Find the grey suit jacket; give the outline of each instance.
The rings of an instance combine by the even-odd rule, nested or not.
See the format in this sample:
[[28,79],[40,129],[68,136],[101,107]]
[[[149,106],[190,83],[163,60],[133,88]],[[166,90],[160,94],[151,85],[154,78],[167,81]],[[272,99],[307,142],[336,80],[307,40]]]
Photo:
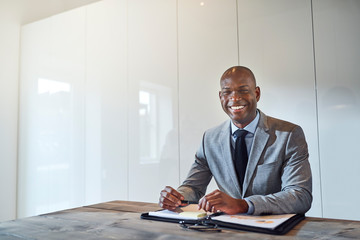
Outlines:
[[312,179],[308,155],[308,149],[304,134],[300,126],[267,116],[260,111],[260,119],[255,133],[244,180],[243,186],[239,186],[237,177],[232,158],[230,138],[230,120],[205,132],[203,136],[202,143],[196,154],[195,159],[187,178],[177,190],[188,200],[198,201],[205,193],[210,180],[213,176],[220,190],[237,199],[245,198],[254,204],[254,215],[267,214],[304,213],[310,209],[312,198]]

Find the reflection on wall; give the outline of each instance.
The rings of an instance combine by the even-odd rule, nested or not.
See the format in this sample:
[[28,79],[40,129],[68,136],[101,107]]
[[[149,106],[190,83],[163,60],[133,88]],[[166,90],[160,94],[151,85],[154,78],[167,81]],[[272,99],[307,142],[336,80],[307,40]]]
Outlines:
[[17,217],[24,217],[84,205],[84,173],[86,166],[84,162],[84,112],[85,92],[84,85],[85,75],[84,71],[85,49],[84,45],[85,41],[85,9],[81,8],[24,26],[21,33],[21,61],[19,111],[18,188]]
[[330,110],[328,111],[337,110],[344,110],[348,109],[350,115],[352,111],[357,111],[358,109],[356,108],[357,104],[356,94],[354,93],[352,89],[344,87],[345,86],[335,86],[330,89],[327,90],[324,95],[322,101],[324,104],[324,110]]
[[161,154],[163,150],[167,136],[173,128],[173,116],[171,88],[157,84],[143,81],[140,83],[139,98],[139,133],[140,155],[140,164],[155,163],[159,163]]
[[142,90],[144,91],[139,91],[139,131],[140,147],[141,145],[140,152],[140,163],[154,163],[158,162],[157,157],[158,156],[157,151],[158,146],[157,131],[158,126],[157,124],[156,93],[150,92],[151,90],[146,91]]
[[142,80],[134,80],[129,82],[133,85],[134,102],[129,110],[130,114],[135,114],[130,118],[129,129],[129,140],[130,144],[129,153],[129,189],[129,199],[139,201],[158,202],[159,190],[166,185],[178,186],[178,179],[179,171],[178,166],[179,162],[178,145],[177,116],[177,92],[172,83],[177,79],[168,78],[167,81],[162,81],[157,78],[150,78],[146,81]]
[[69,206],[69,199],[66,195],[71,194],[68,187],[71,182],[71,152],[68,147],[72,140],[72,113],[71,84],[47,79],[39,78],[37,89],[38,94],[36,107],[36,111],[34,124],[36,124],[37,134],[33,136],[33,140],[37,142],[37,150],[33,156],[36,164],[36,183],[35,188],[39,191],[34,191],[36,200],[36,212],[45,212],[49,210],[49,199],[51,203],[50,208],[55,209]]
[[39,78],[38,81],[38,94],[49,93],[47,94],[52,94],[62,92],[70,92],[71,88],[70,84],[63,82],[56,81],[52,80]]

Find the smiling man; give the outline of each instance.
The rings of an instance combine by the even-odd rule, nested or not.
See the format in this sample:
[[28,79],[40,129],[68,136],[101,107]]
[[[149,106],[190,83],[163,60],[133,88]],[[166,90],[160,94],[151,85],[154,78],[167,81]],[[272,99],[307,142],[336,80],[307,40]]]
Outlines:
[[[257,108],[257,103],[260,99],[260,89],[256,84],[255,76],[250,69],[242,66],[234,66],[225,71],[220,80],[221,89],[219,93],[220,101],[223,109],[230,119],[218,126],[208,130],[204,133],[201,145],[195,156],[195,160],[186,179],[177,190],[169,186],[165,187],[160,194],[159,205],[166,209],[173,210],[181,204],[181,200],[195,201],[199,203],[199,208],[212,212],[222,211],[228,214],[245,213],[257,215],[266,214],[305,213],[310,209],[312,200],[312,181],[307,144],[301,127],[294,124],[267,116]],[[205,195],[206,189],[213,176],[219,189]]]

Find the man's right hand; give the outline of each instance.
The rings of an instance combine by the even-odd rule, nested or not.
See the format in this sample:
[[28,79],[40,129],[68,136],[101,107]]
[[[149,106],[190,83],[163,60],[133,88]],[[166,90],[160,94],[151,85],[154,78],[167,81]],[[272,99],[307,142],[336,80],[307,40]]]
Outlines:
[[175,210],[176,208],[177,207],[181,205],[181,200],[184,200],[184,196],[170,186],[166,186],[160,193],[159,204],[159,206],[165,209],[171,210]]

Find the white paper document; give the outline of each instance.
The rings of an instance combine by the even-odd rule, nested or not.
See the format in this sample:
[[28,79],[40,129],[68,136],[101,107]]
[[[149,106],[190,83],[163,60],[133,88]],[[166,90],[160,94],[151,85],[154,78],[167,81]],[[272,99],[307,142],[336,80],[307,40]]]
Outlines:
[[292,217],[296,215],[295,214],[273,215],[257,216],[253,216],[241,214],[236,214],[238,215],[223,215],[212,217],[211,219],[220,221],[225,222],[244,225],[248,226],[264,228],[270,229],[274,229],[278,226]]
[[203,210],[198,210],[198,205],[196,204],[191,204],[185,207],[180,207],[175,210],[176,211],[164,210],[152,212],[149,212],[149,216],[154,216],[159,217],[176,219],[183,220],[194,220],[203,218],[207,216],[207,213]]

